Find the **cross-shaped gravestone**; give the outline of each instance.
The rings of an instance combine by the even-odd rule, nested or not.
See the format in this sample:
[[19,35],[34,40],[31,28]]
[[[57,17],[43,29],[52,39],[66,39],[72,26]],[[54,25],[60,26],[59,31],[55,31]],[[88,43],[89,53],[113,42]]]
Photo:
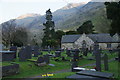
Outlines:
[[108,70],[108,55],[106,54],[104,54],[104,67],[107,72]]

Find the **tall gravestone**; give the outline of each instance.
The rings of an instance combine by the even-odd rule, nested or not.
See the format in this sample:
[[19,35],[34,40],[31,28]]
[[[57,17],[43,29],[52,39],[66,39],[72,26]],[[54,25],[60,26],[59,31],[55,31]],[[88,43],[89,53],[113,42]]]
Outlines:
[[38,57],[38,55],[40,55],[39,51],[39,47],[37,46],[35,46],[33,50],[35,51],[33,51],[34,57]]
[[25,61],[26,60],[26,56],[25,49],[26,48],[22,47],[18,54],[19,58],[19,61]]
[[108,71],[108,55],[106,54],[104,54],[104,67],[105,71]]
[[75,61],[79,60],[79,51],[80,53],[79,49],[75,49],[73,55],[73,60]]
[[95,42],[94,47],[94,52],[96,60],[96,69],[97,71],[101,71],[101,54],[99,50],[99,44]]
[[31,59],[32,57],[32,47],[28,45],[28,46],[25,47],[25,49],[26,59]]
[[71,66],[71,71],[74,72],[75,71],[74,68],[77,67],[78,67],[78,62],[73,60]]

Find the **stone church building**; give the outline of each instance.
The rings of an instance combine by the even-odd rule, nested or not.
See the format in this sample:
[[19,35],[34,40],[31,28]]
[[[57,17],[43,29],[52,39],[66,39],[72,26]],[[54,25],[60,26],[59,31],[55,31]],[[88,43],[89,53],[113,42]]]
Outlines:
[[65,48],[70,49],[74,49],[78,48],[76,49],[82,48],[83,44],[84,45],[89,49],[92,49],[95,42],[97,42],[99,44],[99,48],[104,49],[106,49],[111,48],[109,49],[113,48],[111,49],[119,47],[118,46],[119,43],[120,45],[120,40],[118,35],[116,33],[115,35],[111,37],[110,34],[104,33],[100,33],[102,34],[89,34],[75,35],[66,35],[62,36],[61,44],[61,48],[63,49],[67,49]]

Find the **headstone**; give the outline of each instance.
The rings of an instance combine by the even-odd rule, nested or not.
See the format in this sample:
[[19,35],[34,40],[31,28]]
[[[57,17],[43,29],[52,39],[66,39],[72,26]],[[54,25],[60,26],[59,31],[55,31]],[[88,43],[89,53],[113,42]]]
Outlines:
[[55,51],[55,57],[61,57],[61,52],[59,51]]
[[66,52],[67,56],[71,56],[71,51],[70,50],[66,50]]
[[[113,77],[113,73],[109,73],[96,71],[86,70],[78,72],[75,74],[82,75],[91,76],[95,77],[104,78],[109,78],[109,79]],[[101,80],[102,80],[102,79],[101,78]]]
[[75,61],[79,60],[79,52],[81,52],[77,49],[75,49],[73,53],[73,61]]
[[11,46],[10,49],[10,51],[15,51],[14,54],[14,58],[16,58],[17,48],[16,46]]
[[31,45],[30,47],[29,45],[25,47],[25,49],[26,59],[31,59],[32,57],[32,50]]
[[48,63],[49,65],[50,61],[49,55],[44,55],[44,61],[45,61],[47,65]]
[[78,62],[76,61],[72,61],[71,70],[72,72],[76,71],[73,69],[76,67],[78,67]]
[[44,61],[44,57],[38,57],[37,63],[43,63]]
[[38,55],[40,55],[39,51],[39,47],[37,46],[35,46],[33,50],[34,57],[38,57]]
[[101,53],[99,51],[99,44],[97,43],[95,43],[94,47],[95,51],[94,49],[95,52],[94,52],[96,60],[96,69],[97,71],[101,71]]
[[19,61],[25,61],[26,60],[26,56],[25,49],[26,48],[22,47],[18,54],[19,58]]
[[2,56],[2,61],[11,61],[15,59],[14,56],[15,58],[14,53],[16,52],[12,51],[0,51],[1,56],[2,54],[1,58]]
[[108,55],[106,53],[104,56],[104,65],[105,71],[108,71]]

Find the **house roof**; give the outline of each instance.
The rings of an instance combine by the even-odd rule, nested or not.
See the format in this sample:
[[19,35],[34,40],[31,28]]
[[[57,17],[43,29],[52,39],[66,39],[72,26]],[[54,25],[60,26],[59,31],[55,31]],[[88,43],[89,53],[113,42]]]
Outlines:
[[[112,43],[115,42],[120,42],[118,40],[113,37],[109,36],[111,35],[106,33],[102,33],[100,34],[86,34],[86,36],[90,38],[95,42],[103,43],[112,42]],[[62,41],[60,42],[65,43],[73,43],[82,35],[65,35],[62,37]]]
[[61,42],[64,43],[72,43],[76,41],[81,35],[64,35],[62,38]]

